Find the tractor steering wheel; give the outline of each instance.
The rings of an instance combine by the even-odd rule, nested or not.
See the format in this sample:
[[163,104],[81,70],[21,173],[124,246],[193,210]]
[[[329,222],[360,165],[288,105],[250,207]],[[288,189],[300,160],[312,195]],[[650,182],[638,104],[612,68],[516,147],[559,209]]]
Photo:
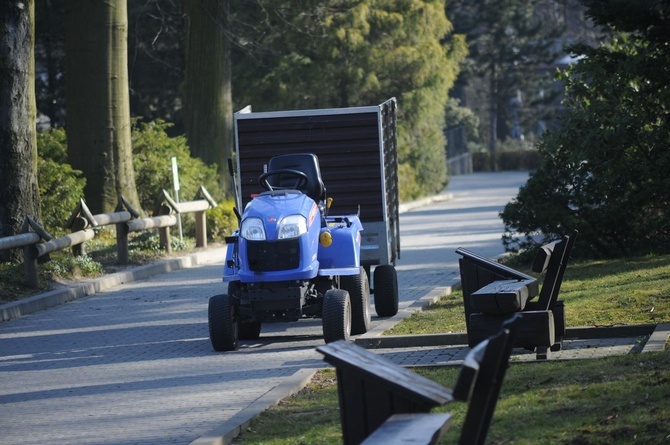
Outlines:
[[[278,169],[261,174],[258,181],[260,185],[264,187],[266,191],[281,190],[299,190],[308,184],[309,180],[306,174],[300,171],[291,169]],[[277,175],[286,175],[295,178],[295,183],[290,186],[278,186],[272,187],[266,178]]]

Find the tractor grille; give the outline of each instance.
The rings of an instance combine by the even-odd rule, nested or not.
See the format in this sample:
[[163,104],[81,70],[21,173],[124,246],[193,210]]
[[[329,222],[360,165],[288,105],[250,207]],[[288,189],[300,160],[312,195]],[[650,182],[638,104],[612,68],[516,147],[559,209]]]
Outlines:
[[300,264],[300,252],[299,239],[291,239],[271,242],[263,241],[247,241],[247,254],[250,271],[258,272],[264,272],[297,269]]

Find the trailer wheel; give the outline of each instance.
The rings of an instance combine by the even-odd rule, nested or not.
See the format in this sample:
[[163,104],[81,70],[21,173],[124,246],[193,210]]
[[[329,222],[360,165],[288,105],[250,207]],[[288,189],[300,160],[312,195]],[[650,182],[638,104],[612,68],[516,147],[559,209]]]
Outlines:
[[377,315],[381,317],[389,317],[397,314],[399,301],[398,293],[397,274],[395,268],[390,265],[380,265],[375,268],[374,273],[374,293],[375,307]]
[[240,323],[239,332],[239,340],[258,340],[260,336],[261,328],[261,322],[255,321],[244,321]]
[[369,280],[365,270],[362,266],[358,275],[340,276],[340,287],[349,293],[352,307],[352,323],[351,332],[353,335],[364,334],[369,330],[371,321],[370,298],[370,291]]
[[324,338],[325,342],[328,343],[339,340],[344,340],[348,341],[351,333],[351,304],[349,294],[346,290],[340,289],[330,289],[325,294],[323,305],[322,319]]
[[225,294],[221,294],[210,297],[208,308],[208,314],[209,334],[211,343],[215,351],[231,351],[237,349],[238,345],[239,319],[237,306],[229,295]]

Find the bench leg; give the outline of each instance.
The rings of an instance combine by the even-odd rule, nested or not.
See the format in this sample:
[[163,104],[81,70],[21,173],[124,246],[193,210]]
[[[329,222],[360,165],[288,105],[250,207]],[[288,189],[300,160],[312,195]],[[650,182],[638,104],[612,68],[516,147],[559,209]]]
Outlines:
[[537,347],[535,351],[536,353],[536,359],[539,360],[546,360],[550,358],[551,353],[551,349],[545,346],[541,346],[543,347]]

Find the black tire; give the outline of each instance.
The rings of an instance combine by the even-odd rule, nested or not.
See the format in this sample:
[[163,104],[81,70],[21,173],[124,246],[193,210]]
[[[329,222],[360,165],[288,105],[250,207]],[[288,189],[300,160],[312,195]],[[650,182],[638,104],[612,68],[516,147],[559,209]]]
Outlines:
[[[261,323],[257,321],[252,321],[247,317],[240,315],[239,316],[239,340],[255,340],[259,339],[261,330]],[[235,297],[234,301],[240,297],[239,293],[242,288],[241,281],[232,281],[228,283],[228,295]]]
[[329,289],[325,295],[323,305],[322,319],[324,338],[325,342],[328,343],[339,340],[344,340],[348,341],[351,333],[351,304],[349,294],[346,290],[340,289]]
[[234,296],[239,297],[239,295],[234,295],[237,294],[240,290],[242,286],[240,281],[229,281],[228,284],[227,294],[230,296]]
[[260,336],[261,328],[261,322],[255,321],[241,321],[239,329],[239,340],[258,340]]
[[399,302],[398,291],[397,274],[395,268],[390,265],[380,265],[375,268],[374,273],[374,295],[375,307],[377,315],[381,317],[390,317],[397,314]]
[[351,334],[357,335],[366,333],[370,328],[371,319],[370,298],[370,289],[369,280],[365,270],[362,266],[358,275],[344,276],[340,276],[340,287],[349,293],[352,309],[352,319]]
[[210,297],[208,309],[208,314],[209,334],[211,343],[215,351],[231,351],[237,349],[238,345],[239,321],[238,310],[237,306],[227,294],[221,294]]

